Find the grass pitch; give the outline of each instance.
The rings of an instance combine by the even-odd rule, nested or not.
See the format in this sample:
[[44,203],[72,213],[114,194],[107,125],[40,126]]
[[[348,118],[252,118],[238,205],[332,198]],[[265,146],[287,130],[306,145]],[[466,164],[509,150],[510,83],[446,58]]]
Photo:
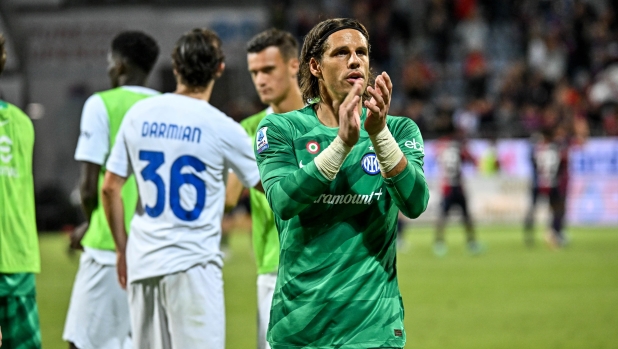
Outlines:
[[[432,228],[411,228],[407,231],[405,245],[398,257],[398,276],[406,311],[407,348],[429,349],[434,348],[529,348],[618,348],[618,228],[570,228],[571,245],[564,250],[554,251],[546,248],[539,235],[536,248],[524,248],[519,227],[491,226],[479,228],[479,237],[488,248],[482,256],[471,257],[465,251],[462,229],[452,226],[447,231],[448,254],[443,258],[436,258],[431,251]],[[38,296],[44,349],[67,349],[61,337],[72,285],[78,263],[78,255],[70,256],[66,253],[67,237],[60,234],[43,234],[40,238],[42,262],[42,272],[37,278]],[[227,348],[234,349],[256,348],[256,278],[249,234],[236,232],[230,239],[231,253],[224,269],[227,325]]]

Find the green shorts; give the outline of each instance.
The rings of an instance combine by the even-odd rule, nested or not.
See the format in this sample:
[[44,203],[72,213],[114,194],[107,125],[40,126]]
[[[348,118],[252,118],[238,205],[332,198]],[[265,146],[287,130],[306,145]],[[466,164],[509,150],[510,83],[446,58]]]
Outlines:
[[[2,349],[36,349],[41,348],[41,339],[38,310],[37,308],[34,279],[34,274],[0,274],[0,291],[7,289],[7,284],[13,286],[18,286],[19,292],[14,295],[4,293],[0,295],[0,326],[2,333]],[[19,286],[14,283],[15,279],[19,281]]]

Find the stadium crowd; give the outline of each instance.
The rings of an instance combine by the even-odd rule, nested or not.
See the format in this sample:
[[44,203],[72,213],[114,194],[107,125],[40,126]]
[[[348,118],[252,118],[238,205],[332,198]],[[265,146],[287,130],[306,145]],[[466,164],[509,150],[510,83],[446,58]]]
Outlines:
[[360,1],[334,0],[317,4],[291,0],[280,0],[272,8],[272,25],[292,31],[300,40],[313,25],[324,18],[341,16],[356,18],[367,24],[372,44],[372,62],[375,71],[385,70],[392,73],[395,90],[392,106],[393,115],[406,115],[416,121],[426,139],[436,138],[443,120],[453,117],[458,125],[471,137],[526,137],[546,127],[559,123],[571,130],[576,137],[618,135],[618,94],[613,92],[618,83],[618,1],[607,0],[591,1],[578,0],[552,1],[547,0],[501,1],[484,0]]

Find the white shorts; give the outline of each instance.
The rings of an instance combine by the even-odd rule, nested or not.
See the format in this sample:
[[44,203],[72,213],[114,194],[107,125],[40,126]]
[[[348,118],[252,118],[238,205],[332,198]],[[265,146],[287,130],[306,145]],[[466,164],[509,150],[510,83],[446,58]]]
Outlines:
[[277,272],[258,275],[257,281],[258,303],[258,349],[270,349],[270,346],[266,339],[270,316],[270,312],[277,278]]
[[209,262],[206,266],[201,265],[195,266],[186,271],[132,282],[128,288],[131,319],[133,331],[133,348],[138,349],[160,349],[183,348],[224,349],[225,343],[225,324],[223,282],[221,268]]
[[131,330],[127,294],[120,286],[117,280],[117,274],[115,265],[105,265],[98,263],[89,252],[83,252],[80,259],[80,264],[75,280],[71,296],[70,303],[62,339],[73,343],[78,349],[114,349],[131,347],[130,334]]

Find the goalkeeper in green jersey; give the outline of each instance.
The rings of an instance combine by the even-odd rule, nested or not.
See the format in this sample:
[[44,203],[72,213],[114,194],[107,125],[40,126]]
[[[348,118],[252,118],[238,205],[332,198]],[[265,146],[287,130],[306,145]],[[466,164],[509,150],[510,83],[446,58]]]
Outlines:
[[[258,124],[270,113],[283,113],[302,108],[304,105],[297,78],[299,68],[298,53],[298,42],[290,33],[275,29],[269,29],[254,36],[247,44],[247,55],[248,69],[257,92],[262,102],[269,105],[268,108],[243,120],[241,124],[250,137],[254,138],[257,132]],[[257,286],[258,298],[258,349],[269,348],[266,338],[266,331],[268,326],[271,305],[276,282],[277,268],[279,260],[279,241],[273,214],[263,193],[255,189],[250,189],[250,196],[252,227],[253,246],[258,270]],[[235,207],[243,187],[235,174],[230,173],[228,180],[226,192],[226,207]]]
[[307,34],[300,56],[300,85],[304,100],[311,101],[307,107],[293,112],[268,115],[258,126],[255,144],[256,157],[268,201],[274,213],[280,239],[280,261],[267,338],[273,349],[302,348],[403,348],[406,336],[403,326],[404,311],[396,275],[396,243],[397,215],[400,210],[406,216],[416,218],[426,209],[429,193],[423,170],[423,141],[417,125],[409,118],[387,116],[392,93],[392,84],[388,75],[383,73],[373,79],[370,72],[368,34],[364,26],[354,19],[329,19],[318,24]]
[[[35,273],[40,272],[40,259],[35,215],[34,192],[32,169],[32,160],[34,141],[34,129],[31,121],[19,108],[0,99],[0,327],[3,332],[0,336],[0,344],[5,349],[35,349],[41,347],[41,338],[35,288]],[[3,37],[0,33],[0,73],[2,72],[6,59]]]

